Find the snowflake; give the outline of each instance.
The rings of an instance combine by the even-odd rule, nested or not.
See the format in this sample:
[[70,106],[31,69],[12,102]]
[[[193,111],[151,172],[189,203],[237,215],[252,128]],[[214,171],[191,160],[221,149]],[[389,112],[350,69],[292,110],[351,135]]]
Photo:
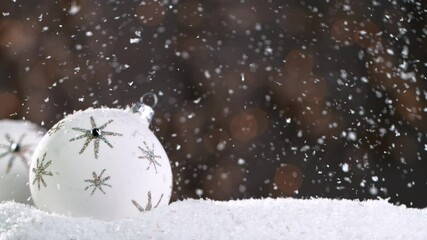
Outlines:
[[106,169],[103,169],[99,175],[95,174],[97,173],[95,172],[92,173],[93,179],[88,179],[84,181],[92,184],[90,184],[90,185],[85,188],[85,191],[92,187],[93,187],[91,194],[92,196],[95,192],[97,188],[98,189],[103,193],[105,194],[104,189],[103,191],[102,186],[107,186],[111,188],[112,187],[111,185],[106,183],[111,177],[109,176],[102,178],[102,175],[105,173]]
[[145,149],[144,149],[140,147],[138,148],[143,152],[144,156],[139,156],[140,159],[146,159],[150,162],[147,168],[148,171],[150,169],[151,165],[153,165],[156,173],[157,173],[157,169],[156,165],[161,166],[159,162],[156,161],[156,158],[161,158],[161,156],[155,155],[154,150],[154,144],[153,142],[152,149],[149,148],[145,141],[144,140]]
[[45,153],[40,163],[39,158],[37,158],[36,166],[37,167],[32,169],[33,173],[35,173],[35,175],[34,179],[32,183],[34,185],[37,181],[38,188],[40,191],[40,183],[42,183],[44,187],[47,187],[47,185],[45,181],[44,180],[43,176],[53,176],[53,175],[51,171],[47,171],[47,168],[51,165],[52,161],[48,161],[47,163],[44,163],[46,155],[46,153]]
[[152,205],[152,202],[151,191],[148,191],[148,202],[145,208],[141,207],[135,200],[132,200],[132,202],[135,206],[140,212],[150,211],[151,210],[158,207],[163,197],[163,194],[161,194],[160,198],[156,205],[155,205],[153,209]]
[[90,119],[91,123],[91,129],[73,128],[72,127],[73,130],[83,132],[84,134],[69,140],[70,142],[84,138],[86,138],[86,140],[82,148],[78,154],[82,154],[85,150],[91,141],[94,140],[94,150],[95,158],[98,159],[99,147],[101,139],[104,143],[105,143],[111,148],[113,148],[113,145],[104,137],[107,136],[122,136],[122,134],[113,132],[103,131],[109,124],[113,122],[113,120],[110,120],[98,127],[97,126],[93,117],[91,115]]
[[49,136],[51,136],[55,133],[61,129],[65,122],[66,121],[62,120],[56,124],[47,132]]
[[30,145],[23,145],[22,142],[26,135],[22,134],[18,141],[14,141],[9,134],[5,134],[5,137],[8,143],[9,144],[0,144],[0,148],[7,149],[4,153],[0,154],[0,159],[9,155],[10,155],[6,170],[6,173],[9,173],[13,165],[14,161],[18,156],[27,168],[28,168],[28,162],[26,157],[25,156],[30,150]]

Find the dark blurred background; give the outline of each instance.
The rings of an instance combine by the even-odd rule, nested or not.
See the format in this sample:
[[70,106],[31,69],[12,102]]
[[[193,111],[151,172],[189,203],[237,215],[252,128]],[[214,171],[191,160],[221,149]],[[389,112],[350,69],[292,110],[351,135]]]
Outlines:
[[171,158],[175,180],[173,200],[198,197],[222,200],[251,198],[292,196],[297,198],[318,197],[361,199],[388,198],[393,203],[416,207],[427,207],[427,126],[426,122],[427,102],[426,78],[427,68],[427,7],[424,1],[349,1],[326,0],[320,1],[230,0],[166,0],[158,1],[66,0],[50,1],[1,0],[0,8],[0,118],[28,119],[49,128],[67,113],[93,106],[123,107],[138,101],[145,92],[155,92],[159,97],[153,128]]

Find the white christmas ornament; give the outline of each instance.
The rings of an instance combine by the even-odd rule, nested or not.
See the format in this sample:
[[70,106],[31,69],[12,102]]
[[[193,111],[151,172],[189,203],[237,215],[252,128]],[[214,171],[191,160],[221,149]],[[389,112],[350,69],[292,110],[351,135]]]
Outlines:
[[31,204],[31,196],[28,184],[28,175],[31,156],[38,143],[43,136],[44,132],[41,128],[31,122],[20,120],[0,120],[0,201],[14,201],[24,203]]
[[140,217],[141,213],[169,203],[172,189],[172,173],[168,157],[162,145],[148,127],[154,113],[152,108],[140,102],[132,108],[127,110],[103,108],[80,111],[68,116],[56,124],[43,138],[34,153],[30,170],[30,187],[34,203],[40,209],[52,212],[79,217],[83,216],[109,220],[125,217]]

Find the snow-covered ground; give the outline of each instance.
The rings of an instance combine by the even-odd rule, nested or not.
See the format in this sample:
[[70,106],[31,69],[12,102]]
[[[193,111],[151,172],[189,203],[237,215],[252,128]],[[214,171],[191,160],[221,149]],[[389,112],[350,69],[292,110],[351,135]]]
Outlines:
[[427,209],[421,210],[394,206],[384,201],[370,201],[364,202],[344,200],[315,199],[309,200],[281,199],[264,199],[221,202],[206,200],[189,200],[173,203],[166,207],[162,207],[143,214],[141,219],[124,219],[111,222],[107,222],[85,218],[75,218],[49,214],[28,206],[16,203],[6,202],[0,204],[0,240],[13,239],[124,239],[347,239],[427,239]]

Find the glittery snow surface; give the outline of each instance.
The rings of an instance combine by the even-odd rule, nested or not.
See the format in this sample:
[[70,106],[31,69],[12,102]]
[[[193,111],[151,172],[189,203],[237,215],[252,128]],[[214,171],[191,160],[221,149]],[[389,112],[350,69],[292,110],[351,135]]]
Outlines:
[[142,219],[123,219],[112,222],[107,222],[85,218],[74,218],[45,213],[32,207],[16,203],[6,202],[0,204],[0,240],[15,239],[163,239],[347,239],[427,239],[427,209],[420,210],[394,206],[384,201],[371,201],[363,202],[344,200],[315,199],[309,200],[279,199],[267,199],[263,200],[251,200],[220,202],[205,200],[188,200],[161,207],[150,212],[141,213]]

